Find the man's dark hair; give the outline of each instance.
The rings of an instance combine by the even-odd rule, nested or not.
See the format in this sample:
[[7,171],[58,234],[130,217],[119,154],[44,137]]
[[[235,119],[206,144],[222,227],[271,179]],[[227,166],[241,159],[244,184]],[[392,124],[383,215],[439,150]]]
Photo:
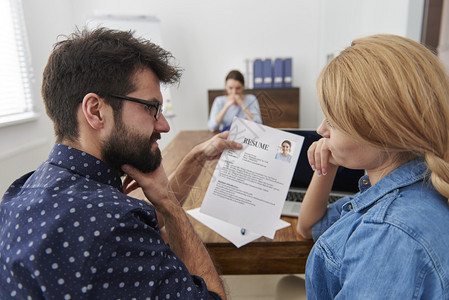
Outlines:
[[231,70],[226,77],[225,82],[229,79],[233,79],[239,81],[244,87],[244,77],[242,73],[240,71],[236,70]]
[[[141,69],[150,68],[162,83],[171,84],[178,82],[181,76],[181,69],[171,64],[173,57],[171,53],[145,39],[133,37],[133,32],[113,30],[105,28],[98,28],[91,31],[85,29],[74,32],[64,40],[56,43],[43,73],[42,93],[47,113],[54,123],[54,127],[57,143],[65,139],[75,141],[78,137],[77,109],[86,94],[92,92],[97,93],[103,97],[102,93],[125,95],[135,90],[133,79],[136,72]],[[104,99],[114,110],[115,116],[121,111],[122,101],[116,101]]]

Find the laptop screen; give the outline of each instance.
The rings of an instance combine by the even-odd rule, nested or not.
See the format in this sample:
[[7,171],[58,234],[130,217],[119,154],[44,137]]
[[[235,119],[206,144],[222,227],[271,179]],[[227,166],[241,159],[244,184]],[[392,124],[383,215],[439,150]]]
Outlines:
[[[313,173],[313,172],[308,161],[307,152],[308,149],[313,142],[318,140],[322,137],[313,130],[304,130],[298,129],[292,130],[290,129],[285,131],[303,136],[305,137],[296,168],[292,179],[291,186],[293,188],[301,188],[306,189],[310,183]],[[342,192],[355,194],[359,191],[358,186],[358,181],[364,174],[364,170],[353,170],[342,167],[339,167],[332,189],[335,192]]]

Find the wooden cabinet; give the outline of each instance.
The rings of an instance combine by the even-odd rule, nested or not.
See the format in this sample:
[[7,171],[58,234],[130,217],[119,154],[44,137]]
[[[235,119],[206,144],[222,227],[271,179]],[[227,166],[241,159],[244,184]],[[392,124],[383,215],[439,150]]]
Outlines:
[[[261,112],[263,124],[277,128],[299,128],[300,89],[296,87],[290,88],[281,88],[259,89],[246,89],[244,93],[255,95],[258,100]],[[208,94],[209,114],[214,100],[218,96],[225,95],[225,90],[208,90]]]

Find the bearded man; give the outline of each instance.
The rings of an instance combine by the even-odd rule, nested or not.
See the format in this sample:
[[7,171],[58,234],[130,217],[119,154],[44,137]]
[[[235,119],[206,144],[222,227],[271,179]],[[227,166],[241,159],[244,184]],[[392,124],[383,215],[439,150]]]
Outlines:
[[[78,31],[56,44],[44,71],[42,93],[47,113],[54,124],[56,142],[47,160],[35,171],[25,175],[14,182],[3,196],[0,209],[0,299],[39,299],[218,299],[226,297],[220,278],[206,249],[193,230],[181,205],[189,191],[191,184],[198,176],[206,160],[218,158],[225,148],[241,149],[241,145],[227,140],[227,133],[220,134],[197,146],[186,156],[170,179],[165,174],[157,141],[170,127],[162,112],[162,96],[159,83],[171,84],[179,81],[181,74],[179,69],[171,64],[171,54],[153,43],[133,37],[132,33],[99,28],[91,31],[85,30]],[[141,187],[147,199],[143,201],[126,195],[137,187]],[[165,223],[169,247],[161,237],[160,230],[162,219]]]

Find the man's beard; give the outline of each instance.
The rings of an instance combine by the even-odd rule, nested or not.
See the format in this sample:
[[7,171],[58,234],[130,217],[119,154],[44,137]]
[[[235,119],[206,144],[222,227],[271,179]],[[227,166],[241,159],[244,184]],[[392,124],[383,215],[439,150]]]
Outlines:
[[138,133],[133,133],[125,126],[121,120],[117,120],[115,128],[107,140],[103,143],[102,150],[102,157],[105,162],[121,175],[124,174],[121,168],[123,164],[128,164],[145,173],[151,172],[155,170],[160,166],[162,158],[161,153],[159,148],[155,149],[153,153],[151,149],[154,142],[160,139],[160,133],[153,132],[150,138]]

